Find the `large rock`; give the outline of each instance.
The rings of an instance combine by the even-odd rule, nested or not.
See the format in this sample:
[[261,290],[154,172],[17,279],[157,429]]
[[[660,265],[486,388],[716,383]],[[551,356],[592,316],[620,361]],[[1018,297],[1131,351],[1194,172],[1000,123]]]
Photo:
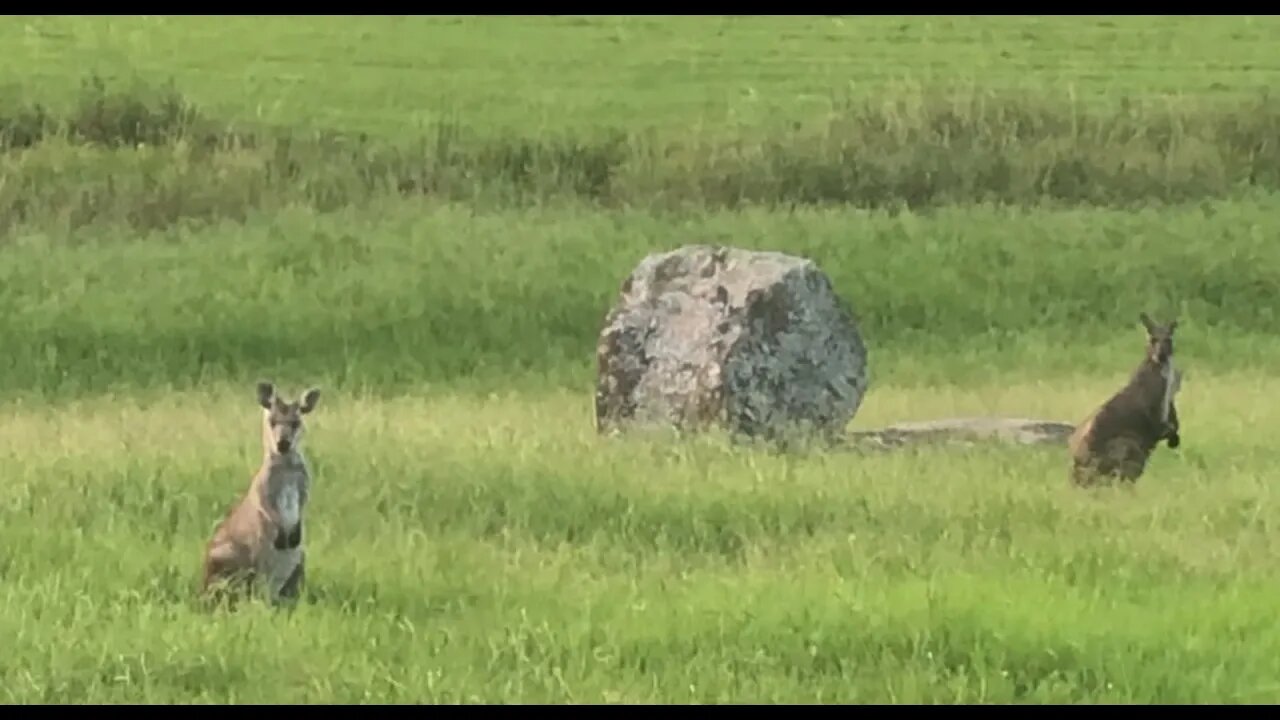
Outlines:
[[866,349],[854,320],[825,275],[809,260],[777,253],[698,245],[646,257],[623,283],[618,301],[606,317],[597,348],[596,425],[601,433],[639,426],[668,426],[690,431],[717,425],[739,436],[774,438],[808,433],[839,434],[856,414],[868,385]]

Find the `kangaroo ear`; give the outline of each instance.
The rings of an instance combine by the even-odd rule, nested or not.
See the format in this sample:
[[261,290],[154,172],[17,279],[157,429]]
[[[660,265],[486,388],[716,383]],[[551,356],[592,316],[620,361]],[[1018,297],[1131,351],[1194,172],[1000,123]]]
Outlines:
[[307,414],[314,410],[318,403],[320,396],[320,390],[313,387],[305,392],[301,398],[300,409],[300,413]]
[[272,402],[275,395],[275,389],[273,383],[266,381],[260,381],[257,385],[257,396],[259,404],[265,409],[270,409],[272,406]]
[[1154,331],[1154,323],[1145,311],[1139,313],[1139,319],[1145,328],[1149,333]]

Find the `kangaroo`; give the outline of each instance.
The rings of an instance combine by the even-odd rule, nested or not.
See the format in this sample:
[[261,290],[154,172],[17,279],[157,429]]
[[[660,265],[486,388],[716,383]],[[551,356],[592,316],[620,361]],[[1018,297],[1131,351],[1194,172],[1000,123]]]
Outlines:
[[233,505],[217,526],[205,550],[202,591],[207,596],[219,595],[228,590],[237,595],[244,591],[265,591],[271,603],[297,600],[305,575],[305,552],[303,546],[303,513],[308,502],[311,477],[300,447],[304,431],[302,416],[313,412],[319,400],[320,392],[317,388],[308,389],[296,403],[281,400],[272,382],[259,382],[257,388],[257,399],[262,408],[263,460],[245,495]]
[[1181,374],[1173,364],[1173,335],[1177,325],[1176,319],[1164,326],[1156,325],[1144,311],[1139,317],[1147,332],[1146,354],[1126,385],[1108,400],[1075,429],[1068,442],[1072,462],[1071,479],[1077,486],[1087,486],[1106,478],[1116,478],[1133,483],[1144,473],[1149,456],[1163,439],[1171,450],[1180,446],[1180,427],[1174,397],[1180,387]]

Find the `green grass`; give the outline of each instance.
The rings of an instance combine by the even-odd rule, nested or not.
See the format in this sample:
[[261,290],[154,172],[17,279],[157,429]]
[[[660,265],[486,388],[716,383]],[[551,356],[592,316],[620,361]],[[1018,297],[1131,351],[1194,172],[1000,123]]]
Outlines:
[[[1149,479],[1133,491],[1076,492],[1068,486],[1062,451],[1011,448],[933,449],[895,454],[780,456],[731,448],[713,439],[685,444],[597,439],[579,393],[463,394],[448,392],[380,400],[328,388],[307,439],[317,476],[310,526],[311,592],[296,613],[206,616],[191,605],[201,546],[218,514],[246,484],[256,462],[257,414],[251,386],[220,386],[139,405],[125,397],[103,397],[60,408],[16,407],[0,423],[0,456],[9,470],[0,497],[4,518],[3,633],[12,639],[0,664],[1,694],[9,701],[825,702],[884,701],[1170,702],[1274,701],[1280,635],[1272,623],[1270,577],[1277,569],[1270,453],[1249,428],[1274,424],[1276,382],[1228,374],[1187,383],[1184,449],[1156,454]],[[934,391],[884,387],[868,398],[860,427],[914,415],[984,412],[1079,416],[1119,378],[1113,373],[1067,385],[1026,384]]]
[[916,210],[964,203],[1132,207],[1234,197],[1250,190],[1280,191],[1280,101],[1272,98],[1271,19],[816,19],[387,19],[329,20],[79,19],[62,17],[0,21],[13,79],[0,92],[0,230],[32,226],[61,233],[110,222],[139,231],[230,219],[302,204],[324,212],[393,195],[461,202],[483,210],[571,202],[607,209],[698,210],[845,206]]
[[[0,699],[13,703],[440,702],[857,702],[1280,702],[1280,633],[1274,630],[1275,496],[1270,477],[1280,256],[1280,106],[1266,94],[1279,69],[1273,18],[6,18],[0,27],[0,461]],[[1070,488],[1063,448],[935,446],[880,454],[810,450],[784,454],[710,438],[598,438],[591,424],[595,334],[624,277],[646,253],[702,241],[813,257],[856,311],[870,350],[871,389],[850,429],[908,420],[987,414],[1079,420],[1122,383],[1142,352],[1138,311],[1180,318],[1182,448],[1160,450],[1134,490]],[[307,441],[317,479],[308,520],[309,590],[297,610],[204,614],[192,602],[203,543],[258,464],[255,381],[266,376],[293,392],[317,383],[324,393]]]
[[965,83],[988,89],[1054,90],[1109,104],[1118,96],[1155,97],[1186,92],[1213,99],[1251,94],[1278,81],[1280,66],[1270,39],[1280,28],[1276,17],[942,18],[876,16],[872,17],[621,18],[527,17],[485,18],[347,18],[47,17],[9,17],[0,23],[0,38],[12,83],[28,97],[55,104],[72,102],[77,80],[89,71],[125,81],[137,75],[155,82],[171,79],[199,103],[235,120],[410,137],[442,119],[457,117],[485,132],[515,130],[537,134],[621,126],[685,131],[813,119],[847,94],[876,97],[906,84]]
[[1026,212],[988,208],[949,208],[928,216],[847,211],[709,213],[676,217],[638,212],[600,213],[582,209],[513,210],[476,215],[467,209],[388,200],[376,207],[320,215],[306,209],[193,231],[174,230],[138,237],[105,228],[70,243],[39,234],[15,237],[0,266],[0,346],[24,349],[0,359],[0,397],[34,393],[50,397],[153,387],[187,387],[266,374],[307,377],[378,392],[402,392],[422,385],[462,383],[484,389],[552,386],[591,391],[598,331],[625,277],[645,254],[687,243],[722,243],[801,254],[817,261],[856,312],[870,348],[872,383],[921,384],[1052,378],[1066,373],[1126,370],[1141,356],[1140,310],[1182,317],[1180,352],[1191,369],[1231,370],[1264,366],[1276,350],[1274,289],[1280,282],[1275,198],[1269,196],[1173,210]]

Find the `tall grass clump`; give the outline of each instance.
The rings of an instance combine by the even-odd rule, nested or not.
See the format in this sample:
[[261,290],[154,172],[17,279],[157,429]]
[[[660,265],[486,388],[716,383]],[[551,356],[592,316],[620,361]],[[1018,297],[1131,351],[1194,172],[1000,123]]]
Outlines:
[[243,220],[248,213],[298,205],[325,212],[389,195],[422,196],[502,208],[565,200],[599,206],[656,209],[846,205],[861,208],[923,208],[962,203],[1120,207],[1230,195],[1243,188],[1280,189],[1280,104],[1267,95],[1211,106],[1196,100],[1121,102],[1106,112],[1058,98],[995,91],[911,89],[883,99],[851,101],[832,108],[827,116],[787,126],[681,137],[629,129],[604,129],[579,136],[480,136],[456,122],[440,124],[414,141],[400,142],[341,132],[238,126],[210,117],[171,85],[157,89],[138,84],[119,91],[92,77],[71,109],[60,115],[40,105],[17,105],[0,117],[0,232],[20,225],[69,230],[102,221],[153,230],[186,221]]

